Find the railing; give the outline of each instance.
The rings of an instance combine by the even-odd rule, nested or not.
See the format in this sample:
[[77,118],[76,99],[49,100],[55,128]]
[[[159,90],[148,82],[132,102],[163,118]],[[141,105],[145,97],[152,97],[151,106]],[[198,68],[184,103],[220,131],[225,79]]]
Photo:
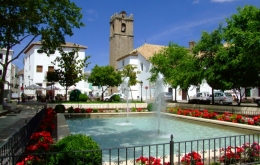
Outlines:
[[13,156],[15,155],[19,155],[24,152],[24,150],[28,143],[32,134],[38,127],[38,126],[45,115],[46,113],[46,107],[44,108],[32,118],[27,122],[28,121],[25,121],[25,125],[20,128],[19,130],[9,137],[5,144],[2,145],[0,149],[0,164],[15,164],[15,163],[19,158],[19,156]]
[[[104,165],[133,165],[138,164],[137,159],[141,156],[149,158],[151,156],[160,159],[161,164],[167,163],[171,165],[176,164],[197,164],[199,161],[201,165],[219,164],[222,163],[223,165],[234,164],[251,164],[260,162],[260,148],[259,144],[260,138],[260,134],[256,134],[252,135],[241,135],[225,137],[221,137],[208,139],[203,139],[190,141],[174,142],[172,135],[169,142],[162,144],[146,145],[129,147],[95,150],[91,150],[67,152],[62,152],[38,154],[29,154],[41,158],[41,164],[51,164],[50,162],[54,160],[56,164],[69,165],[79,164]],[[12,157],[24,158],[29,155],[7,155],[0,158],[11,160]],[[11,162],[6,164],[12,164]]]

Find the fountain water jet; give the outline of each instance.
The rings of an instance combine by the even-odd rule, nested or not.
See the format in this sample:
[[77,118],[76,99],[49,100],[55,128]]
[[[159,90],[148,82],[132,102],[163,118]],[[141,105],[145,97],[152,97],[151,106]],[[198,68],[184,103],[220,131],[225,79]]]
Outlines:
[[129,77],[126,77],[122,85],[122,89],[124,89],[126,99],[127,105],[126,111],[127,115],[127,122],[129,122]]
[[160,133],[161,121],[160,122],[161,118],[161,111],[163,111],[166,107],[166,105],[164,97],[164,84],[162,75],[159,75],[159,76],[156,81],[155,87],[154,96],[153,110],[154,111],[157,113],[157,119],[158,129],[158,133]]

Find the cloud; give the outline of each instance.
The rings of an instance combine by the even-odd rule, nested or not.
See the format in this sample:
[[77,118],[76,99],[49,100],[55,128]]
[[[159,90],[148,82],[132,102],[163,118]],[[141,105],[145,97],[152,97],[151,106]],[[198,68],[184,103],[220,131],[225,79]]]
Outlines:
[[239,1],[237,0],[211,0],[211,2],[222,3],[226,2]]
[[199,0],[194,0],[193,3],[194,4],[198,4],[199,2]]
[[153,36],[147,39],[149,41],[154,41],[159,40],[166,37],[167,36],[173,36],[175,34],[181,34],[185,35],[185,33],[194,29],[197,27],[205,27],[203,26],[213,24],[220,21],[221,20],[223,20],[223,17],[214,17],[216,18],[212,18],[204,19],[199,21],[195,21],[186,23],[185,22],[179,25],[160,33]]
[[87,9],[86,12],[86,16],[87,20],[93,22],[91,21],[95,21],[95,20],[98,16],[97,12],[93,9]]

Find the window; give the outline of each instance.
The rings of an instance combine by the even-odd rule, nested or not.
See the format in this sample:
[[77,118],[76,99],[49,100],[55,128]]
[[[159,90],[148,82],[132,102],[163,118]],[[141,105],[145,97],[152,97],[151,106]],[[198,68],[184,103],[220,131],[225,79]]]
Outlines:
[[141,71],[143,71],[143,63],[139,64],[141,65]]
[[54,66],[48,66],[48,72],[54,72]]
[[37,64],[37,67],[36,72],[43,72],[43,66],[38,66]]
[[124,59],[122,62],[122,66],[124,66]]
[[41,54],[42,52],[43,54],[43,50],[39,49],[38,51],[37,49],[37,53]]
[[123,23],[121,25],[121,32],[125,32],[126,30],[126,25],[127,24]]

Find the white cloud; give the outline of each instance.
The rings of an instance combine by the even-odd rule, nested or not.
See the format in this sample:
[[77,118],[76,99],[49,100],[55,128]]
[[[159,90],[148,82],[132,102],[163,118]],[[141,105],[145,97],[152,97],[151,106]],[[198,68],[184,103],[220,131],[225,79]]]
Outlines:
[[205,25],[213,24],[222,20],[223,20],[223,17],[214,17],[216,18],[212,18],[204,19],[199,21],[195,21],[186,23],[183,23],[178,26],[176,26],[170,29],[155,35],[148,38],[148,41],[154,41],[159,40],[166,37],[167,36],[173,36],[175,34],[181,34],[185,35],[185,30],[186,32],[196,28],[197,27],[203,27]]
[[211,0],[211,2],[222,3],[227,2],[238,1],[236,0]]
[[92,21],[94,21],[98,16],[97,12],[93,9],[88,9],[87,11],[86,9],[87,17],[86,15],[87,20]]

